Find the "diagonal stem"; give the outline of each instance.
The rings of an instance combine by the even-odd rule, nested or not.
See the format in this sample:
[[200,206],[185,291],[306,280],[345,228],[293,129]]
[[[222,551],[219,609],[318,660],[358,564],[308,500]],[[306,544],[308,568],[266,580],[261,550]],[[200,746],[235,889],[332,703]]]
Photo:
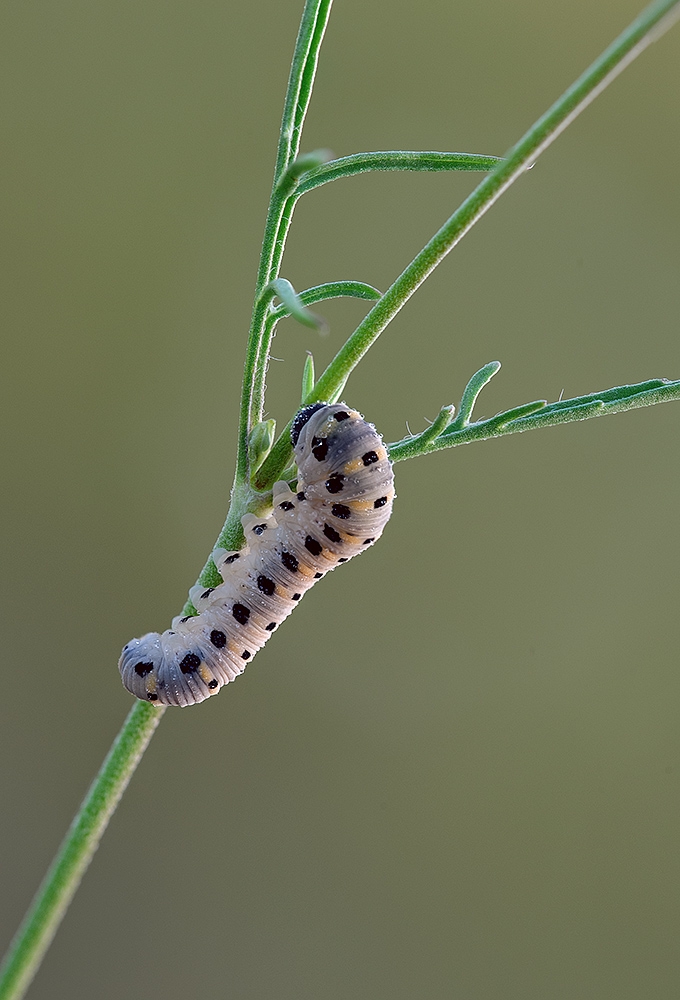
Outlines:
[[235,480],[235,490],[248,479],[248,438],[251,428],[262,419],[266,357],[262,357],[262,342],[269,303],[263,295],[265,288],[278,274],[281,258],[292,216],[294,200],[278,189],[279,181],[298,153],[302,129],[309,105],[321,45],[332,6],[332,0],[306,0],[296,43],[285,99],[271,196],[268,210],[256,284],[255,298],[246,353],[240,412]]

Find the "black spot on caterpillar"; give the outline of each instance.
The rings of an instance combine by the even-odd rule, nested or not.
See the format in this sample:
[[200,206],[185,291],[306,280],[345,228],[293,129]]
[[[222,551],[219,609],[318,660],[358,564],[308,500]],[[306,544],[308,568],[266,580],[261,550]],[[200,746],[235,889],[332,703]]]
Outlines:
[[[216,549],[212,556],[224,582],[215,588],[193,587],[189,594],[199,614],[173,620],[172,629],[131,640],[122,651],[119,667],[124,686],[136,697],[161,705],[186,706],[204,701],[237,676],[310,587],[327,572],[361,552],[379,538],[391,514],[394,489],[392,466],[378,432],[361,415],[344,404],[315,403],[298,411],[290,430],[298,470],[297,493],[282,481],[273,487],[273,512],[268,516],[246,515],[242,520],[246,541],[239,553]],[[341,491],[342,504],[333,499]]]

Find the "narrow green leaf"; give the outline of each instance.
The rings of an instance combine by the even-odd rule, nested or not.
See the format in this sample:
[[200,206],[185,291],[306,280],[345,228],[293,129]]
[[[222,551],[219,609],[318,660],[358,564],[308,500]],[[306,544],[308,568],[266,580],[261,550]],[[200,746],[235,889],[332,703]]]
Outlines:
[[500,362],[495,361],[489,363],[473,375],[469,381],[464,391],[457,416],[450,426],[449,430],[464,428],[469,422],[477,399],[481,391],[501,368]]
[[342,178],[370,171],[491,171],[502,161],[502,157],[480,154],[432,151],[404,151],[394,150],[356,153],[326,162],[310,170],[297,186],[296,195],[301,195],[323,184]]
[[[297,294],[297,298],[304,307],[324,300],[342,297],[352,297],[367,300],[378,300],[382,293],[374,287],[364,282],[349,280],[342,280],[314,286]],[[291,313],[280,295],[283,304],[273,309],[270,315],[270,320],[275,322]]]
[[442,407],[438,415],[430,426],[418,435],[414,435],[409,439],[414,447],[421,449],[428,445],[442,434],[450,424],[455,410],[454,405],[447,405]]
[[329,396],[328,403],[334,403],[338,402],[341,398],[343,396],[347,381],[347,379],[345,379],[336,386],[334,390]]
[[302,379],[301,403],[304,405],[307,398],[311,393],[315,382],[315,376],[314,361],[311,352],[307,352],[306,358],[304,363]]

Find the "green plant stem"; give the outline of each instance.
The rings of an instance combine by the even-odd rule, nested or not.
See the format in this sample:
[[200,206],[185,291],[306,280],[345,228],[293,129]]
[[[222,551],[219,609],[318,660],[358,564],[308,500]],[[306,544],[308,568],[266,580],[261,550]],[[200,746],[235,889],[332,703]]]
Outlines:
[[33,978],[71,900],[99,844],[102,835],[164,712],[144,702],[137,702],[132,708],[103,765],[87,794],[10,947],[0,970],[0,1000],[14,1000],[22,996]]
[[[680,16],[680,0],[657,0],[646,8],[527,132],[443,225],[368,313],[320,377],[309,401],[330,399],[387,326],[423,282],[471,228],[509,187],[619,73]],[[287,424],[258,473],[256,484],[261,490],[270,486],[290,460],[291,449]]]
[[256,286],[255,299],[245,361],[238,437],[235,490],[248,479],[248,439],[251,427],[263,419],[263,370],[266,371],[266,359],[262,360],[261,343],[269,302],[263,299],[264,290],[278,274],[283,247],[292,216],[293,204],[291,198],[278,189],[279,182],[298,153],[302,129],[309,104],[321,45],[332,6],[332,0],[306,0],[294,52],[284,105],[272,191],[266,222]]

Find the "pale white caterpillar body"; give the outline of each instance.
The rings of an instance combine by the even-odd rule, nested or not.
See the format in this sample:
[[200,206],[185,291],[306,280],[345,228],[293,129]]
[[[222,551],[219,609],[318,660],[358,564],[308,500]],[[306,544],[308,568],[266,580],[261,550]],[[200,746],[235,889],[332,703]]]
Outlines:
[[393,470],[380,435],[359,413],[343,404],[315,403],[300,410],[293,423],[291,433],[298,473],[296,493],[284,481],[274,484],[272,513],[259,518],[249,513],[242,520],[247,544],[237,552],[215,551],[213,556],[224,583],[214,588],[193,588],[190,595],[198,615],[172,621],[172,629],[131,640],[124,648],[118,665],[124,685],[136,697],[161,705],[186,706],[200,702],[217,693],[223,685],[235,679],[310,587],[330,570],[372,545],[380,536],[391,514],[394,493]]

